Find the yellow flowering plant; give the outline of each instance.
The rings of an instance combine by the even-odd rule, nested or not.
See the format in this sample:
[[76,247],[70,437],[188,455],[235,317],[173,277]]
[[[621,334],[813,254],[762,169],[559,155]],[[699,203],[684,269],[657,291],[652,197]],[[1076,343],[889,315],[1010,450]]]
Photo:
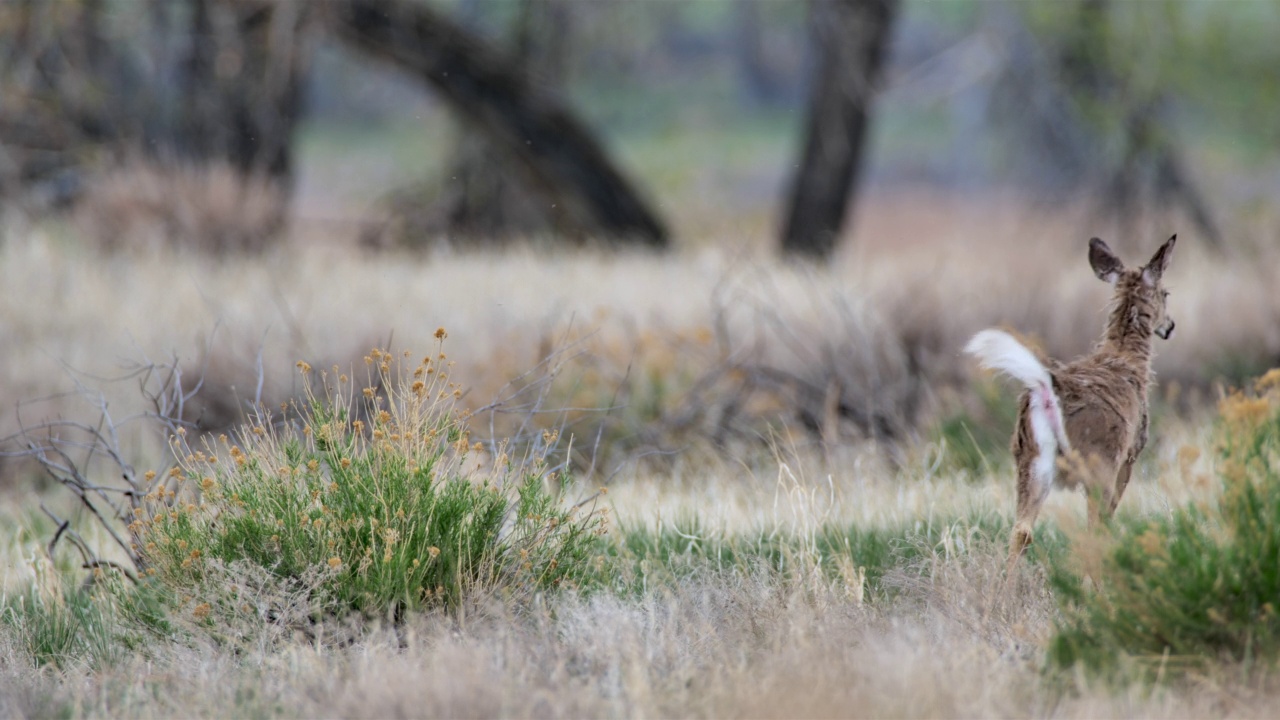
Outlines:
[[274,416],[265,412],[232,437],[222,436],[198,452],[187,447],[184,435],[172,438],[180,470],[161,479],[150,492],[134,527],[150,574],[172,588],[203,584],[232,564],[249,563],[294,586],[308,578],[320,577],[310,598],[317,610],[336,612],[353,610],[372,615],[433,606],[455,606],[473,591],[530,592],[579,584],[605,517],[591,508],[569,508],[548,490],[550,472],[541,458],[497,462],[470,436],[466,416],[454,404],[460,388],[451,380],[441,352],[418,361],[374,348],[364,360],[369,377],[359,385],[337,369],[318,373],[308,363],[298,363],[306,395]]

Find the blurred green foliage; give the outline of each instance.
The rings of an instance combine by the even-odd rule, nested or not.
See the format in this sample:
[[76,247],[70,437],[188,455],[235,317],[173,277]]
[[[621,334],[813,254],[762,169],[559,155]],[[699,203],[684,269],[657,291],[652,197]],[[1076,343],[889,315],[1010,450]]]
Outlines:
[[983,479],[1008,466],[1010,459],[1009,444],[1016,425],[1019,395],[990,381],[977,385],[976,394],[980,407],[979,412],[971,413],[963,410],[943,418],[934,429],[933,441],[942,445],[943,461],[949,469],[965,471],[973,479]]

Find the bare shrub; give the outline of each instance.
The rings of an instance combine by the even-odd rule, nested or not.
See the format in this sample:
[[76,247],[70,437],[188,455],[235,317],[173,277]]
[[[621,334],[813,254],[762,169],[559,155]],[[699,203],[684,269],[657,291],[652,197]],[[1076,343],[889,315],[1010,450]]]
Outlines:
[[86,183],[82,197],[75,206],[74,218],[84,238],[108,252],[126,249],[147,251],[191,249],[215,255],[237,252],[257,253],[267,248],[283,228],[288,196],[275,178],[245,176],[224,162],[199,165],[134,161],[98,174]]
[[18,404],[16,433],[0,440],[0,456],[34,465],[50,480],[65,489],[85,513],[93,530],[107,539],[105,548],[85,539],[83,527],[59,516],[51,507],[42,503],[41,509],[57,527],[45,550],[52,560],[63,540],[76,551],[82,562],[81,567],[99,574],[106,569],[119,572],[135,582],[147,568],[132,521],[143,511],[143,500],[157,474],[154,470],[141,472],[135,468],[131,450],[145,445],[149,435],[153,443],[164,430],[185,432],[184,408],[201,387],[200,379],[186,378],[176,358],[168,363],[141,363],[113,381],[117,383],[135,383],[143,402],[142,407],[118,416],[100,387],[94,387],[87,378],[73,376],[82,415],[78,418],[39,416],[31,420],[33,406],[40,407],[41,401]]
[[537,398],[537,403],[499,400],[476,408],[480,415],[502,413],[520,429],[505,434],[520,436],[531,424],[577,435],[578,467],[604,465],[607,472],[622,460],[640,458],[659,463],[694,449],[712,448],[728,456],[774,451],[780,437],[787,447],[833,447],[869,439],[894,444],[910,439],[928,404],[929,384],[902,340],[878,312],[859,297],[814,284],[803,271],[778,277],[762,267],[728,275],[713,291],[707,323],[673,328],[656,322],[646,328],[625,317],[614,323],[587,324],[575,319],[566,324],[550,324],[533,338],[523,331],[502,345],[512,347],[535,345],[539,362],[534,371],[516,375],[510,365],[504,371],[517,378],[491,396]]

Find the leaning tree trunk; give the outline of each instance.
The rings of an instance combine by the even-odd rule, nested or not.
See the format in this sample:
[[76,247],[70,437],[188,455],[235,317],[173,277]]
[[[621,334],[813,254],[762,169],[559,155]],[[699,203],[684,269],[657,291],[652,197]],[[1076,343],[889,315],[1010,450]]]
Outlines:
[[878,81],[901,0],[811,0],[811,29],[819,55],[816,77],[812,85],[803,153],[790,192],[788,215],[782,236],[783,253],[826,261],[832,254],[847,216],[864,158],[865,139]]
[[[401,214],[425,215],[429,222],[413,229],[412,239],[443,234],[464,238],[470,243],[501,240],[507,237],[534,235],[555,227],[560,214],[541,202],[520,173],[510,171],[518,162],[508,150],[493,143],[487,135],[464,124],[458,131],[458,140],[445,174],[446,182],[424,207],[421,190],[412,193],[413,206],[402,208]],[[520,8],[510,40],[512,55],[531,84],[547,89],[559,88],[564,78],[568,57],[569,12],[563,0],[520,0]],[[558,230],[573,232],[571,227]]]
[[455,109],[466,117],[496,145],[511,154],[549,208],[555,208],[557,224],[580,238],[596,237],[631,242],[658,248],[667,246],[667,230],[613,165],[586,126],[556,98],[531,83],[525,73],[466,31],[425,4],[396,0],[337,0],[323,5],[336,36],[359,51],[408,71],[434,87]]

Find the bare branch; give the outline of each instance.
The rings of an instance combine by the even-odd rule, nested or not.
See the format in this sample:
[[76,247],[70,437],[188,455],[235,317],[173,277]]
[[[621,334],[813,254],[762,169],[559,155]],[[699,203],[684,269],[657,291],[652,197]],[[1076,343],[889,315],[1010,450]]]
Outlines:
[[[136,582],[139,570],[145,570],[145,559],[136,550],[131,523],[135,511],[142,506],[145,491],[123,449],[126,427],[165,434],[174,433],[189,423],[181,417],[186,404],[203,385],[204,369],[194,384],[187,381],[176,356],[164,364],[147,360],[142,361],[120,376],[102,379],[66,367],[76,391],[40,399],[59,402],[79,397],[95,415],[91,421],[68,420],[58,417],[31,422],[27,418],[36,401],[18,402],[16,411],[18,431],[0,441],[22,449],[3,451],[0,456],[28,458],[39,466],[45,474],[77,498],[87,512],[87,517],[122,551],[129,562],[123,564],[100,556],[75,528],[71,520],[64,520],[42,504],[42,509],[58,527],[46,547],[51,557],[62,542],[69,542],[80,555],[83,569],[117,569]],[[117,418],[99,386],[120,381],[137,381],[141,400],[151,406],[151,410]],[[207,352],[204,367],[209,365]]]

